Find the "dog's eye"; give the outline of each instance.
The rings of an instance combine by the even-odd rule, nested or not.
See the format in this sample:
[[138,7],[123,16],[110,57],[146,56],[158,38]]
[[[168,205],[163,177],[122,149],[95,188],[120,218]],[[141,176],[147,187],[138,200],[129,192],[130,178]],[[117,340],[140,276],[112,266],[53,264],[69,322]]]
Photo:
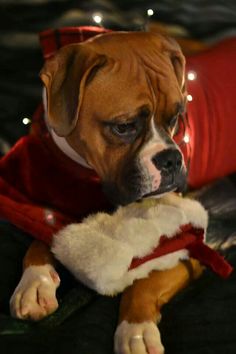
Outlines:
[[135,122],[133,122],[131,123],[117,124],[111,125],[111,129],[112,133],[120,137],[125,137],[123,138],[129,137],[133,137],[137,132],[137,126]]

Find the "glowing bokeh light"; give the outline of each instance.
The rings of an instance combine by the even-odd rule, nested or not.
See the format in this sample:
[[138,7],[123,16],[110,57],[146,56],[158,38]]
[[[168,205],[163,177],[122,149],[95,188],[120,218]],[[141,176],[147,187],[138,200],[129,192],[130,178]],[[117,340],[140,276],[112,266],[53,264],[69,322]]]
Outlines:
[[149,16],[153,16],[154,14],[154,13],[153,9],[148,9],[147,12],[148,17]]
[[103,16],[99,13],[94,13],[92,17],[94,22],[98,24],[100,24],[102,22],[103,18]]
[[183,139],[185,143],[189,143],[190,141],[190,139],[189,135],[186,134]]
[[187,75],[188,80],[192,81],[196,79],[197,75],[195,71],[189,71]]
[[26,117],[22,119],[22,123],[25,125],[27,125],[32,121],[28,118]]
[[187,99],[190,103],[193,99],[192,95],[189,94],[187,95]]

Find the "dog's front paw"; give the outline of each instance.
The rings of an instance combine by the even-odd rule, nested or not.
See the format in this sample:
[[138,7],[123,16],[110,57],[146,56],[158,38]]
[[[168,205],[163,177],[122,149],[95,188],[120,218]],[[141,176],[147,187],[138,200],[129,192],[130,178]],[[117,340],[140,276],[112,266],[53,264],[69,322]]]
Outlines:
[[164,349],[161,340],[159,331],[155,323],[151,322],[135,323],[128,323],[127,321],[123,321],[118,327],[115,334],[114,343],[115,354],[164,354]]
[[10,300],[10,310],[12,316],[21,319],[25,319],[37,321],[54,312],[58,307],[58,303],[56,297],[56,290],[60,283],[60,279],[57,273],[51,265],[47,264],[42,266],[31,266],[26,269],[23,274],[21,279]]

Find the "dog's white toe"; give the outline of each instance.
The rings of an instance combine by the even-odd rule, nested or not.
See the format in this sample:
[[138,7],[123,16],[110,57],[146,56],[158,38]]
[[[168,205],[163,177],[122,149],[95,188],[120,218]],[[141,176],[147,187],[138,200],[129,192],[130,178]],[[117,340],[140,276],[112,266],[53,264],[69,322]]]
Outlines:
[[164,354],[164,348],[161,342],[160,333],[155,323],[151,322],[135,323],[128,323],[127,321],[123,321],[118,327],[115,334],[114,343],[114,349],[116,354]]
[[10,300],[10,310],[12,316],[21,319],[28,319],[32,320],[37,321],[54,312],[58,307],[58,303],[56,297],[56,290],[60,283],[60,280],[58,275],[54,268],[51,265],[47,264],[42,266],[31,266],[27,268],[24,272],[21,279]]

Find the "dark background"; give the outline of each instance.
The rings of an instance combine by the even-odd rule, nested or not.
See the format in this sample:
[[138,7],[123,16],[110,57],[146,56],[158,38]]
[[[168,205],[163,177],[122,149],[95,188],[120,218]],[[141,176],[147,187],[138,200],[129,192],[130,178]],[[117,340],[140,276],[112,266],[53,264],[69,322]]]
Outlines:
[[[95,25],[92,15],[97,12],[102,14],[103,18],[102,25],[111,29],[130,30],[136,30],[147,29],[150,23],[160,22],[176,26],[174,30],[184,36],[195,38],[208,42],[214,42],[236,33],[236,0],[192,0],[188,1],[178,0],[161,0],[157,1],[133,0],[115,0],[111,1],[105,0],[78,1],[72,0],[0,0],[0,127],[0,150],[6,150],[7,144],[11,145],[22,135],[27,133],[28,127],[21,122],[24,117],[31,117],[41,97],[41,85],[38,75],[43,62],[38,40],[38,32],[50,28],[55,28],[66,26]],[[154,9],[154,14],[149,20],[146,13],[149,8]]]

